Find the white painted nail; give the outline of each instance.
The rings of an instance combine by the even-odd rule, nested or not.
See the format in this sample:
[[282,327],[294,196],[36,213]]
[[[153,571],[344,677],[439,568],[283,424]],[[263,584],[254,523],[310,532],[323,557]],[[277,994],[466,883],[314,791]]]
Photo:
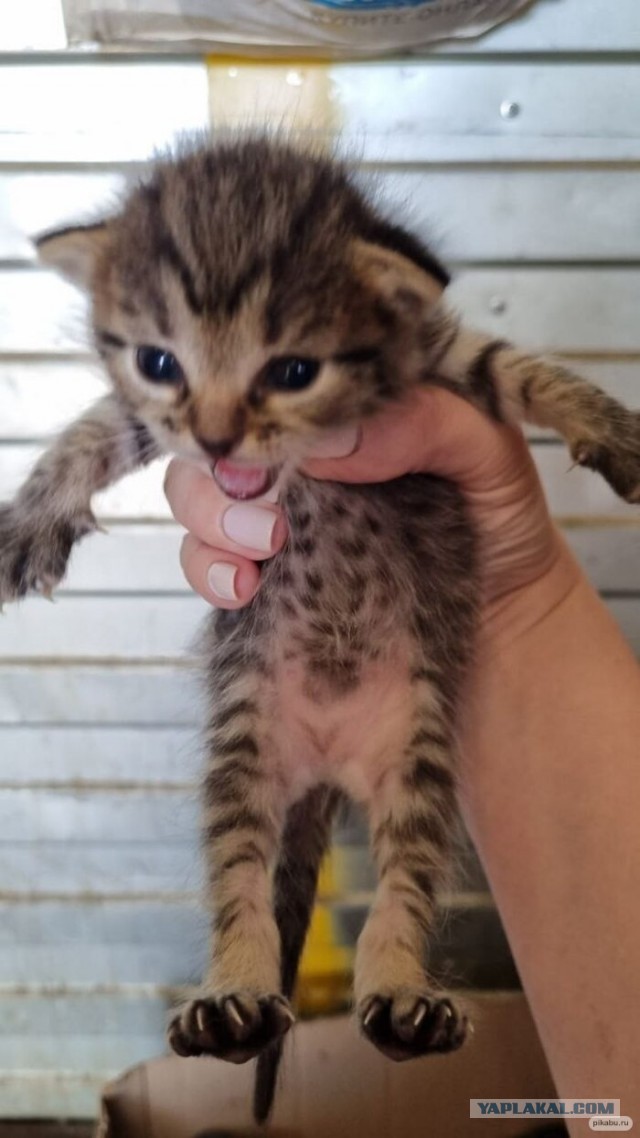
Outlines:
[[319,439],[313,446],[311,453],[314,458],[339,458],[346,457],[354,453],[359,443],[360,433],[358,426],[350,426],[334,431]]
[[242,503],[229,507],[222,516],[222,529],[227,537],[241,546],[268,553],[272,548],[272,537],[277,515],[272,511],[256,505]]
[[207,579],[208,585],[214,594],[220,598],[226,600],[239,600],[235,587],[235,582],[237,574],[237,567],[230,563],[214,563],[208,568]]

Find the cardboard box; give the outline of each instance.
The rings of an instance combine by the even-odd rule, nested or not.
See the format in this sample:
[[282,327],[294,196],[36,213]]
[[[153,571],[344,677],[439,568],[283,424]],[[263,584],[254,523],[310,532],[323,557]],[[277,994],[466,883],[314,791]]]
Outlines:
[[469,1098],[555,1098],[555,1091],[526,1001],[520,993],[497,993],[464,998],[474,1019],[475,1034],[458,1053],[396,1064],[384,1058],[358,1034],[354,1020],[345,1016],[298,1023],[289,1034],[272,1126],[266,1131],[252,1129],[250,1111],[254,1063],[238,1066],[209,1059],[158,1058],[133,1069],[105,1089],[97,1138],[248,1138],[260,1134],[275,1138],[486,1138],[512,1138],[539,1130],[541,1122],[469,1119]]

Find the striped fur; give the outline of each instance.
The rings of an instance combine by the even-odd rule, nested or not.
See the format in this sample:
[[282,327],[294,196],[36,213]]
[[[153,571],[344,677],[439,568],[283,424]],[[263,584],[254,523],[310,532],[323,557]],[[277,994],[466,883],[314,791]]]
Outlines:
[[[340,486],[306,480],[296,470],[325,430],[365,419],[425,382],[448,386],[496,420],[550,425],[564,436],[576,461],[599,470],[623,498],[637,502],[640,488],[640,418],[566,370],[463,327],[441,297],[449,277],[432,253],[370,204],[343,166],[269,139],[243,139],[202,146],[163,162],[105,223],[47,235],[39,241],[40,256],[91,293],[95,340],[115,390],[52,445],[12,504],[0,510],[0,600],[9,600],[39,587],[48,592],[61,579],[72,544],[93,526],[91,494],[163,451],[200,460],[232,449],[233,457],[279,468],[291,540],[264,568],[261,588],[248,610],[213,615],[201,643],[210,702],[203,794],[203,830],[212,930],[210,965],[198,996],[175,1013],[169,1034],[179,1054],[209,1054],[240,1062],[261,1053],[254,1110],[263,1119],[270,1110],[283,1037],[294,1020],[290,1002],[335,800],[343,795],[362,803],[369,816],[379,887],[356,951],[355,1000],[362,1031],[395,1060],[461,1046],[467,1019],[434,984],[426,959],[439,886],[447,872],[455,802],[455,741],[459,694],[473,648],[480,595],[476,541],[461,494],[449,483],[424,475],[373,486]],[[270,362],[290,356],[318,361],[317,377],[307,390],[280,393],[268,385]],[[136,348],[151,345],[173,354],[181,366],[175,384],[150,384],[136,367]]]

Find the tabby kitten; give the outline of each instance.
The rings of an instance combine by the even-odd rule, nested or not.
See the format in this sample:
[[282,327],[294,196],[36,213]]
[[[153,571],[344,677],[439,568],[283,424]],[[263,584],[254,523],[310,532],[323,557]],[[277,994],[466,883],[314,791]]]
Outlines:
[[202,643],[210,698],[204,795],[204,834],[213,925],[209,968],[198,997],[178,1010],[169,1028],[170,1045],[181,1055],[212,1055],[239,1063],[260,1054],[255,1113],[262,1120],[270,1110],[281,1041],[295,1019],[289,1003],[333,815],[343,795],[365,805],[379,882],[372,908],[357,945],[354,1004],[362,1030],[384,1054],[398,1060],[460,1047],[468,1030],[465,1016],[429,977],[426,951],[455,812],[455,737],[459,692],[472,652],[481,592],[475,536],[460,491],[445,479],[415,474],[387,484],[348,486],[311,481],[297,471],[324,432],[360,422],[422,384],[442,383],[498,421],[527,421],[560,431],[578,463],[597,469],[628,502],[640,500],[640,417],[568,371],[465,328],[441,299],[449,275],[427,248],[373,208],[339,163],[264,137],[206,144],[162,162],[107,221],[46,234],[37,241],[40,259],[89,292],[95,341],[114,389],[52,444],[12,503],[0,509],[0,600],[12,600],[32,591],[49,592],[63,577],[72,545],[95,527],[91,495],[166,451],[209,463],[229,496],[259,495],[277,479],[291,534],[287,547],[264,566],[260,592],[248,609],[212,614]]

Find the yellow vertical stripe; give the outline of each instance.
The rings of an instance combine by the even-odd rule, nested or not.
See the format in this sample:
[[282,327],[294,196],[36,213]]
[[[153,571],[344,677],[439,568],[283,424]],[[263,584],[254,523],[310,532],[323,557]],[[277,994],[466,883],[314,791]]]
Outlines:
[[288,133],[302,133],[329,143],[340,127],[339,103],[334,96],[330,64],[305,61],[282,62],[237,60],[232,57],[209,56],[207,62],[210,121],[214,128],[244,129],[267,126],[280,129]]

